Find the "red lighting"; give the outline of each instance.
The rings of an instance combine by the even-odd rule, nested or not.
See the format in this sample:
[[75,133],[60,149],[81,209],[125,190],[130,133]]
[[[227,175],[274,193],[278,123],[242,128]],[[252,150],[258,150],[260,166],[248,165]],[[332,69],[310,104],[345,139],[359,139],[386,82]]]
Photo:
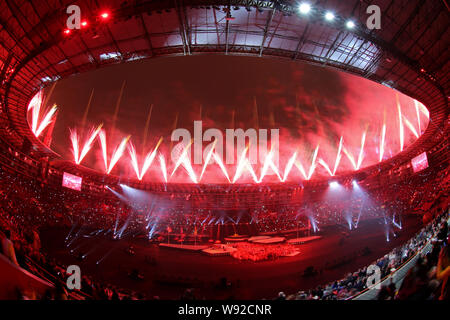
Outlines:
[[86,27],[88,25],[87,21],[82,21],[81,24],[82,27]]
[[70,35],[71,30],[69,29],[65,29],[64,32],[64,34],[68,35],[69,33]]
[[103,12],[100,16],[102,17],[100,18],[107,19],[109,17],[109,13],[107,12]]

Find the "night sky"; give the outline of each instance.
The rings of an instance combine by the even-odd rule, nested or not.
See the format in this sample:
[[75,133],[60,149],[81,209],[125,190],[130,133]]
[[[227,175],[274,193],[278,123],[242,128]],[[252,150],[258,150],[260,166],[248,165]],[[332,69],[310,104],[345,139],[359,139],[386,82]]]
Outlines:
[[[146,150],[152,149],[160,136],[164,136],[166,146],[170,143],[168,138],[173,128],[175,118],[178,112],[178,128],[186,128],[193,132],[193,120],[203,120],[203,130],[210,128],[226,129],[231,127],[232,119],[235,111],[235,128],[280,128],[280,152],[289,154],[295,149],[304,150],[306,160],[317,143],[321,143],[322,159],[334,159],[339,138],[342,134],[349,150],[359,148],[362,132],[368,127],[368,145],[378,146],[379,133],[386,112],[389,141],[387,149],[394,153],[398,152],[398,122],[395,91],[379,84],[326,67],[322,67],[284,60],[238,56],[210,55],[162,58],[116,65],[60,80],[48,102],[57,104],[60,110],[53,136],[52,148],[66,159],[71,159],[69,135],[69,128],[77,128],[82,133],[80,125],[92,88],[94,93],[87,119],[87,128],[103,123],[107,133],[111,131],[113,114],[122,84],[126,80],[114,137],[108,137],[111,144],[117,144],[123,136],[130,134],[138,150],[142,150],[143,132],[150,105],[153,104]],[[410,98],[400,95],[403,113],[416,125],[417,120],[413,102]],[[88,166],[96,166],[95,151],[85,161]],[[375,147],[366,156],[377,158]],[[255,103],[258,111],[258,123],[256,124]],[[410,138],[409,130],[405,129],[406,137]]]

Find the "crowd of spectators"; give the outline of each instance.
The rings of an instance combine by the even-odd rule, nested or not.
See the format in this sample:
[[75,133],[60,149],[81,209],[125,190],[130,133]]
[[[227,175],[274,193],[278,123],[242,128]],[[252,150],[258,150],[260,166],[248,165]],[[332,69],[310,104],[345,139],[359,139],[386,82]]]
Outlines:
[[[59,211],[58,208],[62,209],[65,205],[60,202],[60,198],[54,203],[42,200],[46,193],[35,192],[37,186],[35,182],[23,180],[16,176],[8,176],[5,172],[0,172],[0,252],[15,265],[28,271],[49,282],[53,287],[42,294],[32,290],[17,288],[17,294],[12,299],[41,299],[45,300],[92,299],[112,300],[117,299],[144,299],[143,295],[131,291],[119,290],[112,285],[95,282],[89,276],[83,276],[81,290],[68,291],[65,282],[67,278],[66,267],[46,255],[41,248],[39,233],[40,227],[51,225],[71,225],[71,218],[66,211]],[[92,210],[99,209],[94,204]],[[64,192],[60,196],[64,197]],[[64,215],[59,212],[64,212]]]
[[[384,300],[398,299],[403,300],[409,299],[420,300],[449,300],[448,290],[449,291],[448,279],[450,272],[450,262],[448,246],[448,227],[449,213],[447,211],[425,227],[404,245],[396,248],[372,264],[377,266],[381,273],[379,278],[384,279],[397,270],[414,256],[420,254],[416,264],[407,274],[400,288],[396,288],[395,283],[391,281],[388,285],[381,287],[377,299]],[[280,292],[277,299],[284,300],[344,300],[354,297],[368,288],[368,279],[372,274],[367,266],[347,275],[343,279],[306,291],[302,291],[286,296],[285,292]],[[431,243],[432,249],[424,255],[421,251],[427,243]],[[373,286],[369,281],[369,287]]]

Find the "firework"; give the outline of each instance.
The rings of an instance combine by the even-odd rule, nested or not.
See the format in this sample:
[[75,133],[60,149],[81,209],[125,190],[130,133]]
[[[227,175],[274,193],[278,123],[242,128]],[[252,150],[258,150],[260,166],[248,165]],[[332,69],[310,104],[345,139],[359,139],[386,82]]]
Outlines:
[[273,162],[273,160],[272,159],[274,154],[272,149],[266,156],[263,167],[261,171],[261,175],[259,180],[257,181],[261,182],[266,174],[269,167],[274,171],[280,180],[282,180],[282,178],[280,176],[278,169]]
[[418,131],[420,135],[421,132],[421,125],[420,114],[419,105],[418,101],[414,99],[414,103],[415,107],[417,120],[418,122]]
[[129,156],[130,154],[131,162],[132,166],[139,180],[141,180],[140,175],[137,158],[136,153],[136,151],[134,146],[131,141],[128,146]]
[[32,129],[33,133],[36,133],[38,126],[39,115],[42,102],[43,98],[42,93],[42,91],[39,91],[32,99],[29,104],[28,107],[28,111],[32,110],[30,111],[32,112],[31,116],[32,124]]
[[103,158],[104,162],[104,167],[106,173],[108,170],[108,165],[107,152],[106,135],[104,130],[101,130],[99,133],[99,138],[102,151]]
[[207,155],[207,156],[205,160],[204,167],[203,165],[202,171],[199,178],[199,180],[200,182],[202,178],[206,168],[209,163],[211,158],[214,151],[214,150],[217,140],[215,140],[210,150]]
[[112,155],[110,163],[108,169],[107,173],[109,174],[112,170],[118,161],[122,156],[125,149],[128,141],[131,136],[130,136],[123,138],[121,142],[117,148],[114,151]]
[[187,153],[190,149],[191,144],[192,146],[193,140],[191,139],[190,143],[186,145],[177,161],[175,166],[172,172],[171,176],[173,176],[173,175],[180,165],[185,161],[185,157],[187,156]]
[[229,182],[231,183],[231,181],[229,177],[228,173],[224,165],[222,160],[218,154],[214,152],[213,155],[214,159],[221,169],[223,173]]
[[57,110],[57,106],[53,105],[44,115],[41,121],[39,121],[41,108],[43,103],[43,96],[42,91],[39,91],[32,99],[29,104],[27,111],[31,111],[31,127],[32,131],[36,137],[39,137],[48,125],[54,120],[54,116]]
[[102,127],[102,124],[100,124],[95,130],[91,129],[89,136],[84,145],[81,151],[81,154],[79,155],[78,162],[76,161],[77,164],[81,163],[81,162],[92,147],[92,145],[95,139],[99,133]]
[[305,170],[303,166],[300,161],[297,161],[294,163],[295,165],[299,170],[302,174],[306,181],[307,179],[308,181],[308,175],[307,175]]
[[167,184],[167,172],[165,160],[163,155],[161,153],[159,156],[160,167],[164,178],[165,183],[166,182]]
[[405,125],[409,128],[416,138],[420,137],[419,136],[416,130],[409,120],[404,116],[403,115],[403,120]]
[[106,139],[106,135],[104,130],[100,130],[98,134],[100,141],[104,163],[106,173],[109,174],[115,166],[116,164],[122,156],[125,150],[127,143],[131,136],[126,136],[128,137],[123,138],[119,145],[117,146],[112,154],[110,161],[108,166],[107,146]]
[[[120,160],[127,148],[130,157],[128,165],[132,168],[138,179],[142,180],[151,167],[159,165],[162,175],[161,180],[167,182],[173,177],[181,165],[185,169],[190,180],[195,183],[205,180],[206,170],[213,162],[217,164],[225,178],[231,183],[236,183],[239,179],[246,180],[252,179],[255,183],[262,183],[269,174],[276,174],[280,182],[286,182],[294,166],[299,170],[302,179],[311,180],[317,166],[321,166],[331,176],[335,176],[339,170],[344,153],[354,170],[360,170],[364,162],[369,162],[368,155],[372,154],[372,141],[378,140],[375,145],[380,153],[375,157],[381,162],[384,157],[388,143],[386,137],[388,122],[385,114],[379,136],[379,140],[369,135],[368,127],[362,134],[360,149],[347,145],[347,138],[344,144],[344,136],[340,136],[339,142],[336,146],[337,153],[331,156],[321,153],[327,149],[323,147],[319,156],[319,143],[310,156],[310,166],[303,164],[297,151],[291,154],[287,162],[281,161],[285,167],[275,165],[275,153],[271,149],[257,165],[250,164],[249,145],[238,155],[237,163],[232,167],[225,166],[221,157],[216,152],[216,140],[204,150],[195,150],[201,152],[204,163],[200,166],[194,166],[190,159],[190,148],[193,143],[192,139],[188,145],[179,144],[181,152],[178,152],[179,158],[170,165],[159,151],[160,150],[161,138],[155,148],[145,153],[136,151],[136,147],[129,141],[129,137],[123,138],[111,154],[112,149],[108,151],[106,134],[101,125],[92,129],[86,137],[82,136],[74,129],[70,131],[70,137],[74,162],[79,165],[91,149],[98,135],[104,164],[104,173],[110,173]],[[399,122],[399,140],[401,152],[406,147],[405,132],[405,125],[417,139],[422,131],[421,113],[428,117],[428,111],[419,101],[414,101],[415,112],[417,117],[417,124],[413,125],[406,116],[407,112],[397,96],[396,105],[398,114],[393,116],[393,128]],[[49,109],[40,121],[39,116],[42,106],[42,92],[33,98],[28,107],[31,113],[30,127],[35,128],[34,132],[38,137],[53,120],[56,114],[56,105]],[[149,116],[146,123],[144,139],[147,135]],[[158,153],[159,164],[154,164],[157,153]],[[233,177],[228,173],[235,170]]]
[[161,137],[158,142],[156,146],[153,151],[148,153],[146,156],[141,172],[141,180],[151,165],[156,155],[157,151],[159,147],[162,142],[163,138]]
[[384,152],[385,143],[386,129],[386,125],[384,122],[381,133],[380,146],[380,156],[379,161],[381,162],[383,160]]
[[76,164],[79,164],[79,138],[77,133],[76,130],[69,129],[70,131],[70,138],[72,146],[72,153]]
[[357,165],[353,156],[345,147],[344,145],[343,150],[344,154],[345,154],[351,163],[354,169],[357,170]]
[[336,155],[335,165],[333,170],[333,174],[332,175],[334,176],[336,172],[340,162],[342,155],[341,153],[343,145],[343,137],[341,136],[339,144],[337,156]]
[[419,102],[417,102],[419,108],[421,112],[425,115],[428,120],[430,116],[429,113],[428,109],[421,103]]
[[330,176],[334,176],[333,172],[330,169],[327,163],[321,158],[319,158],[318,163],[320,164],[326,169]]
[[243,151],[239,160],[238,165],[236,170],[235,175],[232,182],[235,183],[237,179],[239,179],[242,174],[247,162],[246,156],[249,146],[247,145],[245,149]]
[[54,115],[57,110],[57,106],[55,105],[53,105],[50,109],[45,115],[39,125],[36,131],[34,132],[36,137],[39,137],[40,135],[47,126],[52,122],[53,118]]
[[268,169],[270,165],[270,159],[272,155],[272,151],[270,151],[268,155],[267,153],[264,163],[263,168],[262,168],[260,177],[259,182],[261,182],[266,174]]
[[269,165],[270,167],[277,176],[280,181],[282,181],[282,177],[281,177],[278,169],[274,163],[272,159],[273,155],[273,153],[270,159]]
[[195,183],[197,183],[197,178],[188,157],[187,158],[187,154],[185,154],[181,157],[183,157],[182,164],[183,166],[186,170],[191,180]]
[[260,182],[257,177],[255,172],[248,159],[245,159],[245,167],[246,167],[248,171],[251,175],[255,183],[260,183]]
[[156,155],[158,149],[162,141],[161,137],[153,151],[148,152],[146,156],[141,170],[139,170],[138,162],[136,152],[134,145],[130,142],[128,148],[132,166],[135,172],[138,179],[141,180],[144,176],[150,167]]
[[311,178],[314,173],[316,166],[316,161],[319,149],[319,145],[318,144],[314,152],[312,161],[308,175],[308,181]]

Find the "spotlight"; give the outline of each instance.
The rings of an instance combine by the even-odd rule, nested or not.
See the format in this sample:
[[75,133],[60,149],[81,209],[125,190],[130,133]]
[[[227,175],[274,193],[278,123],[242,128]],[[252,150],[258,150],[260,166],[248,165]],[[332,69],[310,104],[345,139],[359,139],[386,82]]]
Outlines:
[[305,14],[309,13],[311,9],[311,7],[309,3],[302,3],[301,5],[300,3],[299,9],[300,13]]
[[352,180],[352,182],[353,186],[357,186],[358,184],[356,180]]
[[333,188],[337,188],[339,185],[339,183],[335,181],[331,181],[329,184],[330,187]]
[[69,29],[65,29],[64,32],[64,34],[68,35],[69,33],[70,35],[71,30]]
[[82,27],[86,27],[88,25],[87,21],[82,21],[81,24]]
[[355,23],[353,21],[349,20],[350,21],[347,21],[346,25],[348,29],[353,29],[355,27]]
[[100,15],[102,19],[107,19],[109,17],[109,13],[107,12],[102,12],[104,13],[100,13],[102,14]]
[[327,13],[326,11],[325,18],[327,21],[333,21],[335,17],[333,13],[329,11]]

